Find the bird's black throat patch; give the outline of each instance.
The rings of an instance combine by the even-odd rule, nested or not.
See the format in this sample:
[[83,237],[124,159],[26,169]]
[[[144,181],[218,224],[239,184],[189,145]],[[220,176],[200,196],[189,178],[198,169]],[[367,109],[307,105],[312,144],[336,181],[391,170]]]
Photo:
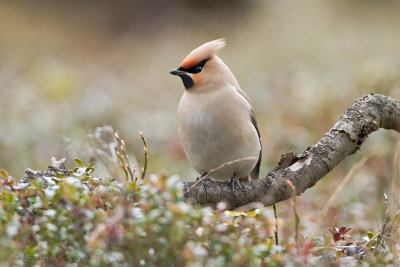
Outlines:
[[185,74],[184,75],[180,75],[181,80],[182,79],[185,89],[187,90],[193,87],[194,86],[194,82],[192,78],[189,75]]
[[[187,69],[182,67],[180,67],[176,70],[180,71],[193,74],[197,74],[201,72],[202,71],[204,66],[210,58],[206,58],[208,59],[203,60],[190,68]],[[187,90],[194,86],[194,82],[190,75],[186,74],[182,74],[184,75],[180,75],[181,78],[185,87]]]

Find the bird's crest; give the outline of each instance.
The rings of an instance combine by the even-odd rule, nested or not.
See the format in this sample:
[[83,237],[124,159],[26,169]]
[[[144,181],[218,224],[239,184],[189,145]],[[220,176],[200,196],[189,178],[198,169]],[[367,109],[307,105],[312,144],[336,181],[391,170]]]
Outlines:
[[226,43],[224,38],[222,38],[205,43],[192,51],[182,62],[180,66],[181,67],[187,69],[189,69],[195,65],[203,60],[208,59],[214,56],[218,51],[224,47]]

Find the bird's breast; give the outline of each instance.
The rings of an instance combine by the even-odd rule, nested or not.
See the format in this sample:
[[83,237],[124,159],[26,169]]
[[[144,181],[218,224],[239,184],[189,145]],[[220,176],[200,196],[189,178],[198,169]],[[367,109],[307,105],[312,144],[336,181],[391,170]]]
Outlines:
[[[189,161],[196,171],[202,174],[219,165],[228,161],[254,155],[258,156],[260,146],[258,136],[256,131],[250,120],[250,112],[248,108],[248,103],[239,96],[231,95],[224,91],[211,94],[199,94],[197,95],[185,93],[180,102],[178,109],[178,135],[186,155]],[[232,176],[232,172],[226,176]]]

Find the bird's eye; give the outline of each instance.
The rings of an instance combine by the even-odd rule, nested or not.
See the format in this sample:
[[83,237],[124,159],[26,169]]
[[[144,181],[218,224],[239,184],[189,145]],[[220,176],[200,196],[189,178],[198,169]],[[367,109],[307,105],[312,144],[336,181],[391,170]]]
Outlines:
[[201,66],[198,66],[197,68],[196,66],[195,73],[197,73],[201,72],[203,68]]

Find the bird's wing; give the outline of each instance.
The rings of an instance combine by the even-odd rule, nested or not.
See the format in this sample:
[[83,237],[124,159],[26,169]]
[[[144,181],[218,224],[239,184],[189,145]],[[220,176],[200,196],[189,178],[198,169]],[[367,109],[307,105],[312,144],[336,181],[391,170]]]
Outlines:
[[260,132],[257,123],[254,111],[252,107],[250,98],[247,95],[244,91],[239,88],[237,88],[237,92],[249,103],[251,108],[250,111],[250,115],[251,121],[255,128],[258,134],[259,139],[261,148],[260,151],[258,160],[255,166],[252,171],[251,170],[250,176],[252,180],[257,180],[259,177],[259,173],[262,157],[262,146]]
[[252,171],[251,170],[250,176],[252,180],[256,180],[259,178],[259,174],[262,157],[262,145],[259,128],[258,127],[255,115],[253,109],[251,109],[251,120],[258,134],[260,145],[261,148],[260,151],[258,160],[255,166]]

